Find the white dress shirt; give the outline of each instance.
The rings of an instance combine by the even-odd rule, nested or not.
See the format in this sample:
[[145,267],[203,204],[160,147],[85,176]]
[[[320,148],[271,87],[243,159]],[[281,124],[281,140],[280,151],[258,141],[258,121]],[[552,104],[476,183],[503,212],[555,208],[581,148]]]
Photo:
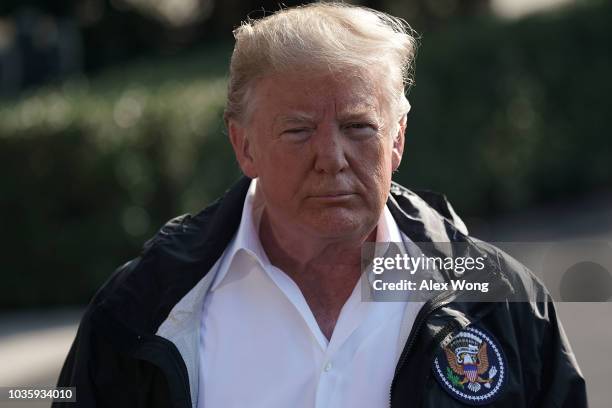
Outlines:
[[[203,304],[200,335],[198,408],[234,407],[291,408],[336,407],[371,408],[388,406],[391,381],[403,343],[399,345],[400,327],[411,327],[420,304],[409,302],[361,302],[361,278],[342,308],[330,341],[325,337],[299,288],[289,276],[271,264],[261,245],[258,234],[262,207],[253,205],[257,180],[253,180],[246,198],[239,229],[218,263],[216,275]],[[386,206],[378,224],[377,242],[402,242],[402,235]]]

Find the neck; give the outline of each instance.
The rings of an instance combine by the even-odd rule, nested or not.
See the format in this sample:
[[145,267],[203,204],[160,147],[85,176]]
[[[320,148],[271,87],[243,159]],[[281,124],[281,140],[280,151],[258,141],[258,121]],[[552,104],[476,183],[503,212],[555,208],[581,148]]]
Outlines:
[[259,234],[262,245],[272,264],[291,276],[307,273],[317,275],[321,274],[320,278],[331,277],[338,274],[345,274],[350,270],[359,275],[360,269],[362,244],[367,241],[375,241],[376,235],[376,225],[364,233],[356,235],[347,239],[324,239],[315,236],[310,237],[301,230],[293,229],[273,222],[264,208],[261,220]]
[[361,245],[366,241],[374,241],[376,237],[376,226],[373,226],[369,232],[351,239],[343,240],[322,240],[316,237],[310,238],[301,231],[297,231],[272,223],[264,208],[261,221],[259,234],[262,245],[272,264],[286,273],[298,286],[325,336],[330,339],[340,312],[356,285],[361,273]]

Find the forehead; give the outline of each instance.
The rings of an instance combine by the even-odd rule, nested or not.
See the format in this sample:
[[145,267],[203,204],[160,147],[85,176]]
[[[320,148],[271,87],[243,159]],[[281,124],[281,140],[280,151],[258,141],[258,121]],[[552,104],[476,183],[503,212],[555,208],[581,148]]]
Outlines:
[[380,87],[377,80],[369,73],[365,72],[357,73],[331,73],[293,72],[291,73],[270,75],[259,80],[255,85],[251,103],[255,105],[254,109],[257,113],[253,119],[263,118],[279,120],[289,120],[310,119],[332,113],[337,116],[347,116],[363,114],[380,114],[382,105]]

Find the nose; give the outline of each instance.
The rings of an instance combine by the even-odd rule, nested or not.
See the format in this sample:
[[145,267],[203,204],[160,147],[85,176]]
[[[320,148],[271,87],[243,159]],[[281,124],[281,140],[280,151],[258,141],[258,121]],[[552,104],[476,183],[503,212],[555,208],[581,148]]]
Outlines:
[[335,126],[330,124],[326,126],[320,126],[318,131],[312,140],[312,146],[315,156],[315,160],[314,167],[316,171],[324,173],[333,174],[339,173],[348,167],[348,162],[346,156],[346,151],[345,141],[339,129]]

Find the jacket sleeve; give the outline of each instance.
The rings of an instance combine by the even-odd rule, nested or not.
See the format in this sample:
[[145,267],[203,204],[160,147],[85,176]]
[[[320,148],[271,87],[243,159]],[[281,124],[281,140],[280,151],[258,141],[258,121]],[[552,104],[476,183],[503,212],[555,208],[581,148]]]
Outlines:
[[543,334],[542,348],[543,372],[539,402],[535,406],[546,408],[579,408],[588,407],[585,382],[562,326],[557,316],[553,301],[548,301],[546,305],[548,317],[547,329]]
[[67,408],[96,407],[95,399],[96,391],[96,386],[91,374],[93,366],[97,358],[98,353],[93,345],[94,341],[91,322],[89,318],[91,312],[88,310],[82,320],[77,333],[61,371],[59,377],[57,384],[58,387],[76,387],[76,402],[54,402],[51,408]]
[[56,402],[52,404],[52,408],[66,408],[109,407],[113,406],[112,398],[118,391],[119,377],[127,370],[122,357],[100,333],[95,323],[95,316],[103,299],[116,285],[120,284],[127,274],[137,263],[138,257],[117,269],[105,284],[101,287],[92,300],[80,322],[78,330],[60,373],[57,383],[57,387],[76,387],[76,402]]

